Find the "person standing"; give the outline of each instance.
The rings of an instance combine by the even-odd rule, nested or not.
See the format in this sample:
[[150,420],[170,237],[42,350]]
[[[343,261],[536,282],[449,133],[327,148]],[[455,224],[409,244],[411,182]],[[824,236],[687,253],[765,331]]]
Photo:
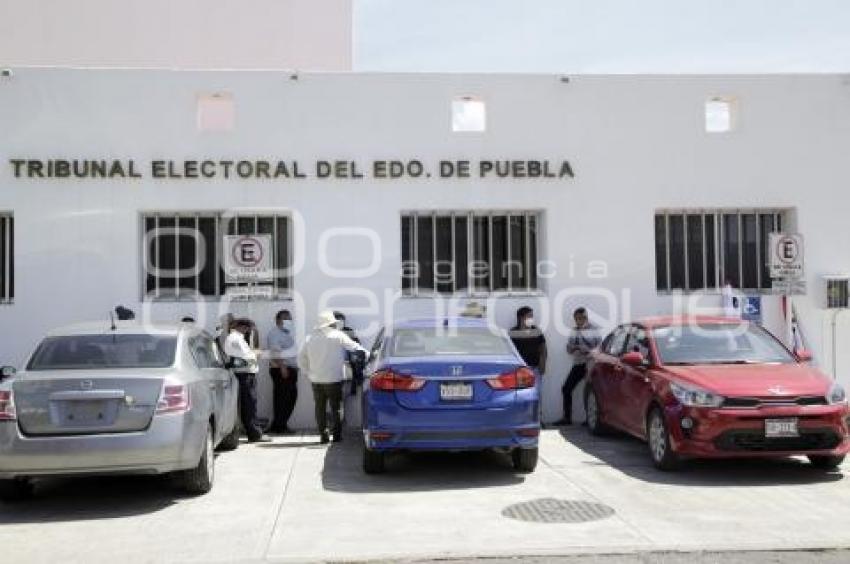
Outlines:
[[331,432],[335,443],[342,440],[341,414],[342,392],[342,384],[344,371],[345,353],[359,351],[368,359],[368,351],[345,334],[341,329],[342,325],[335,317],[333,311],[324,311],[319,314],[316,326],[308,336],[298,355],[298,367],[306,373],[311,382],[314,396],[316,418],[321,444],[329,443],[327,423],[327,404],[330,403],[331,413]]
[[276,433],[287,434],[293,432],[287,425],[296,404],[298,391],[297,386],[298,369],[294,352],[295,348],[295,329],[291,314],[288,310],[280,310],[275,317],[275,325],[267,335],[267,347],[269,354],[269,372],[273,387],[273,407],[274,413],[270,431]]
[[572,313],[575,325],[567,344],[567,353],[572,356],[573,364],[562,389],[564,416],[554,425],[572,425],[572,395],[575,389],[583,380],[586,376],[587,370],[587,361],[589,360],[591,351],[600,344],[599,330],[589,322],[587,312],[584,307],[579,307]]
[[[533,309],[527,306],[523,306],[516,310],[516,325],[510,329],[509,335],[515,347],[525,362],[535,373],[539,377],[545,373],[547,357],[547,347],[545,337],[540,329],[534,324]],[[541,394],[538,401],[538,417],[542,426],[542,411],[543,399]],[[537,389],[542,391],[542,379]]]
[[[350,396],[356,396],[357,388],[362,384],[364,377],[365,364],[362,360],[362,356],[358,353],[346,352],[346,360],[351,372]],[[356,343],[362,344],[354,329],[347,325],[347,321],[345,316],[342,312],[333,311],[336,320],[342,325],[339,329]]]
[[238,402],[241,421],[249,442],[264,442],[268,440],[263,434],[262,429],[257,421],[257,401],[256,378],[258,371],[258,365],[256,353],[252,350],[245,338],[245,333],[250,331],[250,326],[243,322],[236,322],[231,324],[224,342],[224,352],[230,360],[230,364],[239,383],[239,389]]

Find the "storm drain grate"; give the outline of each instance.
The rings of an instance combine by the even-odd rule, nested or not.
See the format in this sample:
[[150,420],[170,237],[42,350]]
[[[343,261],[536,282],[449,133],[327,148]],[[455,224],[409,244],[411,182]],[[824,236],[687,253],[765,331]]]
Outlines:
[[594,521],[604,519],[614,515],[614,509],[606,505],[592,502],[549,498],[542,498],[526,502],[518,503],[507,507],[501,512],[504,517],[530,522],[545,523],[578,523]]

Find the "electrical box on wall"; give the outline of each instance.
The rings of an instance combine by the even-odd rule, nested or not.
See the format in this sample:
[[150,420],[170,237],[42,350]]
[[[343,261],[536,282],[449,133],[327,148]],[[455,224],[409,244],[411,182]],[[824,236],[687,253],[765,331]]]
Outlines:
[[842,274],[838,275],[830,275],[824,276],[826,291],[826,308],[831,309],[846,308],[850,307],[850,303],[848,303],[850,296],[850,274]]

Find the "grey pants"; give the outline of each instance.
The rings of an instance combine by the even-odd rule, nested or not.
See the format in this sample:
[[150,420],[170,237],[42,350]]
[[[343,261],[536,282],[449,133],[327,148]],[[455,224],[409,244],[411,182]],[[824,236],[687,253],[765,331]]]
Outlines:
[[315,408],[315,416],[318,428],[320,434],[327,432],[327,403],[330,403],[331,413],[331,432],[338,435],[341,431],[342,382],[337,383],[323,384],[313,383],[312,386],[314,396]]

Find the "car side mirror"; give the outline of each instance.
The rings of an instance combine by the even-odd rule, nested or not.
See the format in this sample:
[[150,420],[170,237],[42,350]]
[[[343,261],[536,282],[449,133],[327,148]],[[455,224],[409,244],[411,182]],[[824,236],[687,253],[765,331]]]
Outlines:
[[646,359],[643,354],[637,351],[626,352],[621,358],[621,361],[625,364],[629,366],[638,367],[646,365]]
[[0,370],[0,379],[4,379],[14,377],[17,371],[15,367],[11,366],[3,366]]
[[795,351],[795,355],[800,362],[808,362],[813,359],[813,355],[811,351],[807,349],[799,349]]

